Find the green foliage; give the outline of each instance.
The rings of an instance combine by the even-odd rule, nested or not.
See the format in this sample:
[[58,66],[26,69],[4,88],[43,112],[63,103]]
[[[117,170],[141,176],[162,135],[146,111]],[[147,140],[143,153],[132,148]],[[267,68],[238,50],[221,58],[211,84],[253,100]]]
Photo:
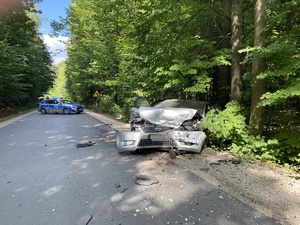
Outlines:
[[[191,98],[215,102],[225,95],[224,102],[229,94],[229,69],[232,55],[230,38],[230,1],[203,1],[189,0],[185,1],[171,0],[161,1],[149,0],[133,1],[73,0],[66,20],[53,24],[59,32],[65,23],[69,25],[70,43],[68,47],[68,59],[66,63],[66,86],[72,99],[87,104],[97,104],[102,111],[128,119],[129,110],[136,96],[144,96],[151,102],[168,98]],[[241,107],[230,102],[224,111],[217,113],[211,111],[201,126],[209,130],[215,145],[221,148],[228,148],[237,155],[245,155],[249,157],[278,162],[285,162],[289,159],[283,157],[288,150],[279,149],[281,140],[274,133],[266,138],[249,136],[247,125],[251,100],[250,88],[253,82],[250,77],[254,55],[267,60],[267,70],[256,77],[267,81],[267,93],[262,96],[259,106],[266,106],[266,113],[276,107],[296,108],[299,103],[299,77],[300,71],[299,54],[299,14],[297,10],[300,6],[298,1],[284,1],[275,0],[268,3],[268,17],[264,47],[253,47],[254,31],[254,3],[250,1],[243,1],[243,47],[240,51],[243,60],[243,98]],[[93,98],[93,94],[97,89],[101,96],[97,102]],[[299,121],[288,116],[285,121],[292,121],[299,125]],[[22,79],[23,73],[16,73],[14,80]],[[266,123],[266,131],[273,126]],[[277,131],[286,127],[281,124]],[[29,88],[26,84],[23,88]]]
[[279,90],[278,90],[273,93],[268,92],[264,94],[261,98],[262,100],[259,105],[260,106],[273,105],[283,103],[289,98],[300,96],[300,77],[298,78],[290,78],[288,82]]
[[121,117],[121,111],[120,107],[116,104],[112,104],[113,100],[111,96],[104,95],[103,94],[99,100],[98,99],[99,103],[98,108],[99,111],[113,115],[117,117]]
[[[206,93],[210,87],[213,67],[224,65],[229,65],[230,55],[228,49],[215,48],[216,38],[219,34],[219,30],[213,29],[208,32],[207,28],[216,26],[213,18],[218,17],[212,10],[210,5],[192,0],[185,2],[180,2],[173,0],[165,1],[163,5],[158,2],[144,1],[94,1],[74,0],[70,7],[68,18],[71,37],[71,43],[68,49],[67,74],[69,92],[76,98],[89,102],[92,98],[91,93],[95,90],[101,90],[101,94],[114,96],[114,102],[123,108],[126,100],[138,95],[143,95],[154,101],[158,99],[173,97],[181,97],[198,93]],[[61,24],[65,24],[65,20],[60,23],[53,23],[59,32]],[[217,18],[221,27],[222,19]],[[217,8],[222,8],[221,4],[216,4]]]
[[256,137],[252,135],[247,135],[249,136],[245,136],[244,142],[246,142],[242,145],[240,145],[233,143],[230,147],[230,151],[235,155],[246,158],[249,160],[256,160],[258,159],[263,161],[267,161],[278,162],[278,158],[277,160],[275,153],[274,155],[274,148],[275,150],[279,142],[275,139],[270,140],[266,141],[263,137],[258,136]]
[[239,52],[247,54],[243,63],[250,66],[254,55],[266,59],[268,66],[266,71],[257,76],[258,79],[266,79],[268,91],[263,95],[259,106],[264,106],[281,105],[291,98],[300,97],[300,84],[299,80],[300,74],[300,62],[299,35],[300,29],[298,25],[299,21],[299,14],[297,9],[300,5],[300,1],[286,1],[283,3],[280,1],[272,1],[268,6],[268,17],[267,26],[265,30],[268,38],[264,43],[266,47],[262,48],[254,48],[251,46],[247,46]]
[[216,66],[230,65],[229,59],[229,55],[225,55],[226,50],[222,50],[224,51],[219,51],[220,55],[215,56],[210,59],[207,59],[203,57],[199,57],[195,56],[195,58],[192,62],[188,63],[185,59],[177,60],[173,59],[172,64],[168,70],[164,70],[163,68],[159,68],[154,72],[160,77],[167,77],[166,83],[164,86],[165,89],[177,87],[180,83],[184,87],[184,91],[190,93],[205,93],[209,88],[211,83],[211,79],[208,75],[208,70]]
[[118,62],[115,50],[119,30],[118,25],[114,20],[117,20],[118,2],[97,1],[90,1],[76,0],[71,4],[68,19],[70,27],[69,27],[71,35],[70,44],[68,50],[68,59],[66,67],[67,87],[70,94],[73,99],[85,103],[89,103],[93,98],[93,94],[97,89],[103,95],[115,95],[116,83],[119,62]]
[[[268,137],[257,137],[248,134],[247,126],[245,122],[245,118],[242,114],[241,108],[236,102],[231,102],[226,105],[226,109],[220,112],[212,110],[208,113],[203,122],[199,124],[200,128],[208,131],[208,133],[215,147],[219,149],[229,149],[234,155],[246,158],[250,160],[258,159],[264,161],[269,161],[281,164],[288,163],[292,165],[296,165],[300,163],[300,132],[295,129],[291,129],[295,124],[289,124],[290,128],[280,129],[274,129],[268,132]],[[286,118],[279,118],[284,124],[288,124],[282,121]],[[288,117],[286,119],[288,120],[292,117]]]
[[[265,116],[266,123],[267,127],[266,136],[268,138],[273,138],[278,140],[278,145],[273,150],[273,154],[276,158],[276,162],[283,164],[285,163],[292,164],[296,165],[300,163],[300,134],[299,117],[299,113],[297,110],[293,110],[289,109],[289,110],[276,106],[271,108]],[[285,104],[290,104],[293,102],[289,101]]]
[[292,165],[299,165],[300,163],[300,131],[296,130],[288,129],[280,129],[280,130],[273,132],[269,134],[273,138],[277,140],[278,140],[278,146],[276,146],[271,153],[276,159],[276,162],[281,163],[281,164],[288,163]]
[[200,128],[205,130],[207,129],[215,145],[223,147],[229,146],[227,145],[233,143],[240,145],[244,144],[244,140],[247,133],[247,127],[245,121],[245,117],[241,113],[241,109],[239,105],[235,102],[231,102],[226,105],[226,109],[222,111],[210,110],[202,123],[200,123]]
[[34,2],[30,0],[16,2],[16,7],[11,8],[5,4],[0,7],[0,77],[0,108],[12,107],[36,104],[37,97],[39,97],[51,87],[53,80],[52,72],[50,68],[51,60],[49,53],[46,47],[38,33],[38,21],[35,15],[36,12]]
[[66,82],[66,77],[65,73],[66,67],[65,62],[61,62],[56,66],[54,66],[54,70],[56,77],[53,86],[49,91],[47,94],[49,96],[57,96],[62,97],[66,99],[70,99],[69,95],[67,91]]

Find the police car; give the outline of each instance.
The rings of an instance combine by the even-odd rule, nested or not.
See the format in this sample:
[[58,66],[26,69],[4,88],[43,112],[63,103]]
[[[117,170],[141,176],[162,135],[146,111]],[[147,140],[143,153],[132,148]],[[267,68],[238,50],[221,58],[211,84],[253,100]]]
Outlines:
[[41,114],[54,113],[61,113],[65,114],[74,113],[80,114],[79,113],[83,112],[84,108],[82,105],[74,103],[68,100],[60,99],[61,100],[55,99],[45,99],[39,104],[37,108],[39,112],[43,113]]

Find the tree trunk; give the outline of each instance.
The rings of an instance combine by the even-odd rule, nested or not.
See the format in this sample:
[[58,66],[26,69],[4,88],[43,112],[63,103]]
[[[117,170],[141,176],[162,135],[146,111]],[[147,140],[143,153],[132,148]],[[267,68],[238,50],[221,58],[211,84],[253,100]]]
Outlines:
[[[226,65],[224,65],[219,67],[219,77],[216,90],[217,90],[217,94],[216,103],[219,104],[223,109],[229,100],[230,90],[231,74],[230,70],[230,66]],[[222,24],[221,23],[222,39],[221,44],[222,48],[230,48],[231,45],[230,40],[231,27],[229,22],[230,18],[231,8],[231,0],[222,0],[222,4],[223,12],[225,15]]]
[[[250,133],[254,135],[261,135],[263,131],[263,123],[262,116],[264,111],[264,107],[257,107],[257,103],[260,101],[260,97],[266,92],[266,85],[265,80],[257,80],[256,77],[261,73],[266,70],[266,62],[264,58],[261,58],[256,55],[254,55],[252,67],[252,71],[251,78],[252,82],[251,91],[251,100],[250,129]],[[255,31],[254,44],[255,47],[263,47],[264,45],[265,36],[264,29],[266,26],[267,4],[267,0],[257,0],[255,7],[255,16],[254,27]]]
[[231,70],[231,100],[236,102],[241,103],[241,92],[242,88],[241,69],[241,55],[238,51],[241,43],[242,35],[242,0],[232,0],[232,16],[231,14],[232,22],[232,32],[231,36],[232,46],[232,52],[233,54]]

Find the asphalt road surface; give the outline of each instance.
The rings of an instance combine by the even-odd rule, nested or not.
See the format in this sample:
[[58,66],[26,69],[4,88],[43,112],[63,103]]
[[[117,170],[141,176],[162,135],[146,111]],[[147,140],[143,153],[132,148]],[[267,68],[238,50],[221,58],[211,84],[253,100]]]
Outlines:
[[[171,165],[168,169],[157,166],[145,167],[145,159],[150,166],[152,160],[143,155],[133,154],[119,155],[115,147],[115,139],[116,131],[109,126],[86,113],[75,115],[45,115],[35,112],[12,123],[0,128],[0,225],[7,225],[148,225],[178,224],[225,225],[241,225],[248,224],[271,225],[280,223],[248,206],[219,188],[207,182],[188,171],[184,171]],[[78,148],[76,144],[89,142],[96,143],[90,146]],[[147,175],[145,180],[138,175]]]

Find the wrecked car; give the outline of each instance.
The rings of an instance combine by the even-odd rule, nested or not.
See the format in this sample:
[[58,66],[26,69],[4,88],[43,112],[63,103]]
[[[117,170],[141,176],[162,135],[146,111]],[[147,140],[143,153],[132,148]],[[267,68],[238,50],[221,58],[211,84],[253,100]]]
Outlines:
[[182,99],[171,99],[163,101],[151,107],[147,101],[142,97],[138,97],[135,102],[133,107],[130,112],[130,122],[131,132],[118,132],[116,139],[117,148],[119,152],[131,152],[139,149],[154,148],[159,148],[165,150],[178,152],[183,151],[200,153],[205,144],[206,134],[198,129],[197,124],[203,120],[209,108],[208,102]]

